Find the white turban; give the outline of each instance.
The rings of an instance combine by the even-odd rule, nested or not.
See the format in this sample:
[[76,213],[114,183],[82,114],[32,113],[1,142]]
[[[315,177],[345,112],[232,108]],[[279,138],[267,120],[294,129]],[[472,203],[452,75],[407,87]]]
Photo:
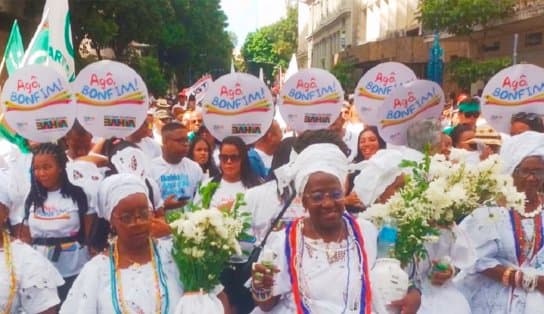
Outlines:
[[544,134],[532,131],[528,131],[511,137],[503,142],[501,149],[500,156],[503,161],[503,172],[512,175],[515,169],[526,157],[533,156],[539,156],[544,157]]
[[147,160],[144,153],[141,149],[132,147],[127,147],[117,152],[112,156],[111,161],[117,170],[118,173],[130,173],[134,174],[143,178],[147,175],[146,171],[149,167]]
[[275,173],[280,182],[285,182],[294,181],[296,192],[300,195],[304,190],[310,175],[317,172],[322,172],[333,175],[337,178],[344,187],[349,168],[349,162],[346,156],[336,145],[327,143],[313,144],[309,146],[296,156],[295,160],[284,166],[279,168]]
[[139,193],[144,193],[147,197],[148,191],[147,187],[142,179],[134,174],[123,173],[121,174],[116,174],[106,178],[101,183],[98,194],[98,205],[97,212],[98,216],[109,221],[111,220],[111,215],[114,209],[120,201],[131,195]]
[[403,159],[406,159],[400,151],[391,149],[381,149],[371,158],[362,163],[361,173],[355,178],[353,190],[366,207],[374,203],[377,198],[384,192],[386,188],[392,184],[399,175],[403,172],[399,165]]

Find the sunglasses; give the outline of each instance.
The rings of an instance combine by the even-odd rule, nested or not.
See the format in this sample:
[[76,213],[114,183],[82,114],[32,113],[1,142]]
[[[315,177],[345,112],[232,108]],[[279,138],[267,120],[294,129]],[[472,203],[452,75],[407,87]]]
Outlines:
[[220,154],[219,157],[220,161],[225,163],[226,162],[230,161],[233,162],[237,162],[241,160],[241,156],[239,155],[234,155]]
[[324,201],[326,197],[328,197],[332,200],[335,201],[339,201],[343,199],[344,195],[343,191],[339,190],[333,190],[335,191],[327,192],[314,192],[305,194],[313,203],[320,204]]
[[467,118],[478,118],[480,116],[480,112],[463,112],[464,116]]
[[518,120],[534,121],[540,119],[540,117],[539,115],[535,113],[519,112],[511,116],[513,121]]

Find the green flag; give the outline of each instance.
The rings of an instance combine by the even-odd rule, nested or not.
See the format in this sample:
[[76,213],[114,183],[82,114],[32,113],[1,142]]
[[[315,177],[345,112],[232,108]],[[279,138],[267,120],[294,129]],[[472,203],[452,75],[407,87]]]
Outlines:
[[[24,48],[17,20],[15,20],[12,26],[9,38],[7,43],[5,47],[4,54],[2,61],[2,65],[5,64],[8,74],[9,75],[19,68],[24,54]],[[0,67],[1,72],[2,67]]]

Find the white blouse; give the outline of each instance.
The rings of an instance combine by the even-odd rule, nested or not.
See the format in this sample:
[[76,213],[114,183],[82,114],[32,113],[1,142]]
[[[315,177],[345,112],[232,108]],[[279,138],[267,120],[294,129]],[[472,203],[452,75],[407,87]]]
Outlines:
[[[87,263],[75,281],[66,299],[61,308],[60,313],[73,314],[91,313],[95,314],[102,313],[106,314],[115,313],[113,302],[112,286],[109,256],[101,254],[96,256]],[[122,299],[132,313],[156,313],[157,293],[154,272],[151,262],[144,265],[133,265],[120,271],[121,283],[116,283],[118,291],[121,284],[123,293]],[[157,248],[167,290],[161,284],[161,300],[163,312],[168,302],[168,313],[174,313],[177,302],[183,293],[183,289],[179,276],[179,272],[171,256],[171,240],[157,240]],[[157,268],[159,262],[157,259]]]
[[[14,267],[17,287],[15,296],[9,313],[38,313],[46,310],[60,303],[57,293],[57,287],[63,285],[64,281],[53,265],[46,259],[28,245],[18,240],[14,240],[11,244],[12,260]],[[5,313],[9,295],[11,282],[10,277],[10,267],[5,263],[5,251],[2,247],[0,250],[0,312]]]

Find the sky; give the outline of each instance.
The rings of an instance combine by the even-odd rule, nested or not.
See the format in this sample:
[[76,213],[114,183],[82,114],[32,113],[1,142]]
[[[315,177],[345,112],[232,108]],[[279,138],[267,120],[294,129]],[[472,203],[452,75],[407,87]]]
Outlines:
[[282,18],[286,14],[285,1],[281,0],[221,0],[221,5],[228,18],[228,30],[234,32],[237,36],[238,42],[236,48],[241,48],[248,33],[252,32],[261,27],[272,24]]

